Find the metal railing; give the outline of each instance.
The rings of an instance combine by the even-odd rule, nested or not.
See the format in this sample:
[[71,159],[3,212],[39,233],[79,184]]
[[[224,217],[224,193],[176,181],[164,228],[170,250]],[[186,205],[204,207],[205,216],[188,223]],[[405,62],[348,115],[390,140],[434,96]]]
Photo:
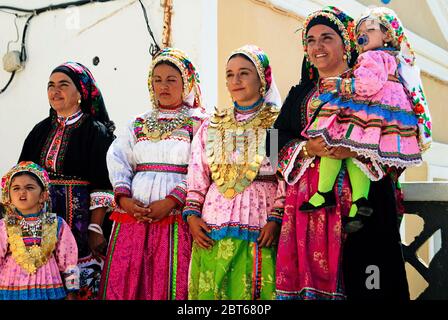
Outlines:
[[[403,252],[405,261],[412,265],[419,274],[428,282],[428,286],[417,298],[417,300],[448,300],[448,182],[425,182],[417,183],[409,182],[402,184],[404,193],[404,206],[406,215],[416,215],[422,218],[424,222],[423,230],[414,238],[413,242],[408,245],[403,245]],[[417,252],[422,245],[435,234],[440,229],[441,239],[441,245],[439,249],[432,258],[428,265],[420,258],[418,257]]]

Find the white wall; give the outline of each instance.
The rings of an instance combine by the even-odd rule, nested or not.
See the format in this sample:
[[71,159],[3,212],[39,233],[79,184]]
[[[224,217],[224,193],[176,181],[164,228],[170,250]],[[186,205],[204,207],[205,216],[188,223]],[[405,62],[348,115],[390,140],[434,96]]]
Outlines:
[[[10,86],[0,97],[0,176],[17,162],[24,139],[33,126],[48,115],[49,106],[46,93],[46,86],[51,70],[64,61],[71,60],[83,63],[91,70],[103,94],[110,116],[117,125],[117,134],[133,115],[145,112],[150,106],[147,84],[147,75],[151,57],[148,51],[150,41],[140,3],[134,0],[119,0],[108,3],[95,3],[68,10],[60,10],[44,13],[32,19],[27,36],[27,45],[28,59],[24,70],[18,72]],[[216,30],[217,26],[216,0],[175,0],[173,20],[173,45],[187,52],[198,67],[202,81],[202,88],[206,99],[210,105],[216,104]],[[163,11],[160,0],[142,0],[148,12],[150,25],[160,46],[163,26]],[[0,11],[0,58],[6,53],[7,42],[16,38],[13,16]],[[2,0],[2,5],[7,5],[26,8],[35,8],[68,1],[41,0],[27,1]],[[0,68],[0,89],[8,82],[10,74]],[[18,20],[20,38],[26,17]],[[95,67],[91,60],[97,55],[101,62]],[[20,42],[10,46],[10,49],[20,50]],[[79,26],[75,25],[79,17]]]

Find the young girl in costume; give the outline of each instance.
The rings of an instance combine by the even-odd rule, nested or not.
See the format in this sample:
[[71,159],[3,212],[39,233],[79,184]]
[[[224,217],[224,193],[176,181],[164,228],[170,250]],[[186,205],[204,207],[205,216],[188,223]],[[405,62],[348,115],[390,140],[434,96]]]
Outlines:
[[49,211],[49,178],[46,171],[33,162],[21,162],[9,171],[2,179],[2,202],[6,209],[6,215],[0,222],[0,300],[35,300],[74,299],[74,293],[79,289],[79,271],[77,265],[78,250],[73,234],[64,220]]
[[[370,8],[358,21],[355,28],[356,38],[360,53],[351,78],[333,78],[321,79],[321,84],[324,93],[320,95],[315,107],[322,106],[314,122],[303,131],[311,138],[322,136],[330,147],[347,147],[358,154],[358,158],[347,158],[346,164],[352,187],[352,206],[345,225],[345,232],[353,232],[362,227],[362,216],[368,216],[373,212],[367,200],[369,192],[370,182],[380,180],[384,175],[384,166],[393,166],[404,169],[421,163],[421,153],[429,148],[431,141],[431,121],[428,106],[423,91],[418,67],[415,63],[415,56],[405,35],[402,24],[394,12],[387,7]],[[342,160],[322,157],[320,167],[318,191],[299,208],[307,213],[324,207],[335,206],[333,187],[342,166]]]

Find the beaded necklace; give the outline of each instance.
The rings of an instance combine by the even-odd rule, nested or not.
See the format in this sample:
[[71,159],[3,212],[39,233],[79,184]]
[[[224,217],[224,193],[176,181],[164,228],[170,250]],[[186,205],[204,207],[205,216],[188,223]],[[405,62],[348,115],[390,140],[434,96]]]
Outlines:
[[257,101],[252,104],[248,106],[240,106],[235,100],[234,102],[234,106],[236,111],[240,113],[245,113],[249,111],[251,111],[257,107],[261,104],[262,104],[263,100],[264,100],[263,97],[262,97],[257,100]]
[[184,104],[178,112],[179,115],[175,118],[168,120],[163,121],[158,119],[160,113],[159,109],[154,110],[145,120],[143,126],[143,132],[149,139],[153,141],[157,141],[165,139],[171,135],[173,131],[182,127],[188,119],[189,115],[188,113],[189,107]]

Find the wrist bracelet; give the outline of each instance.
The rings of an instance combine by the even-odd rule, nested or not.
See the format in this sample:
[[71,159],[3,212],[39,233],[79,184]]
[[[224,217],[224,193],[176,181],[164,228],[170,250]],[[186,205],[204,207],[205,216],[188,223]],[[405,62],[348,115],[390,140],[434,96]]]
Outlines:
[[306,143],[305,143],[302,148],[305,158],[310,158],[310,156],[306,147]]
[[341,92],[341,82],[342,80],[339,76],[336,81],[336,92],[339,93]]
[[100,225],[94,223],[90,223],[92,224],[89,224],[88,229],[89,230],[97,233],[103,235],[103,231]]

